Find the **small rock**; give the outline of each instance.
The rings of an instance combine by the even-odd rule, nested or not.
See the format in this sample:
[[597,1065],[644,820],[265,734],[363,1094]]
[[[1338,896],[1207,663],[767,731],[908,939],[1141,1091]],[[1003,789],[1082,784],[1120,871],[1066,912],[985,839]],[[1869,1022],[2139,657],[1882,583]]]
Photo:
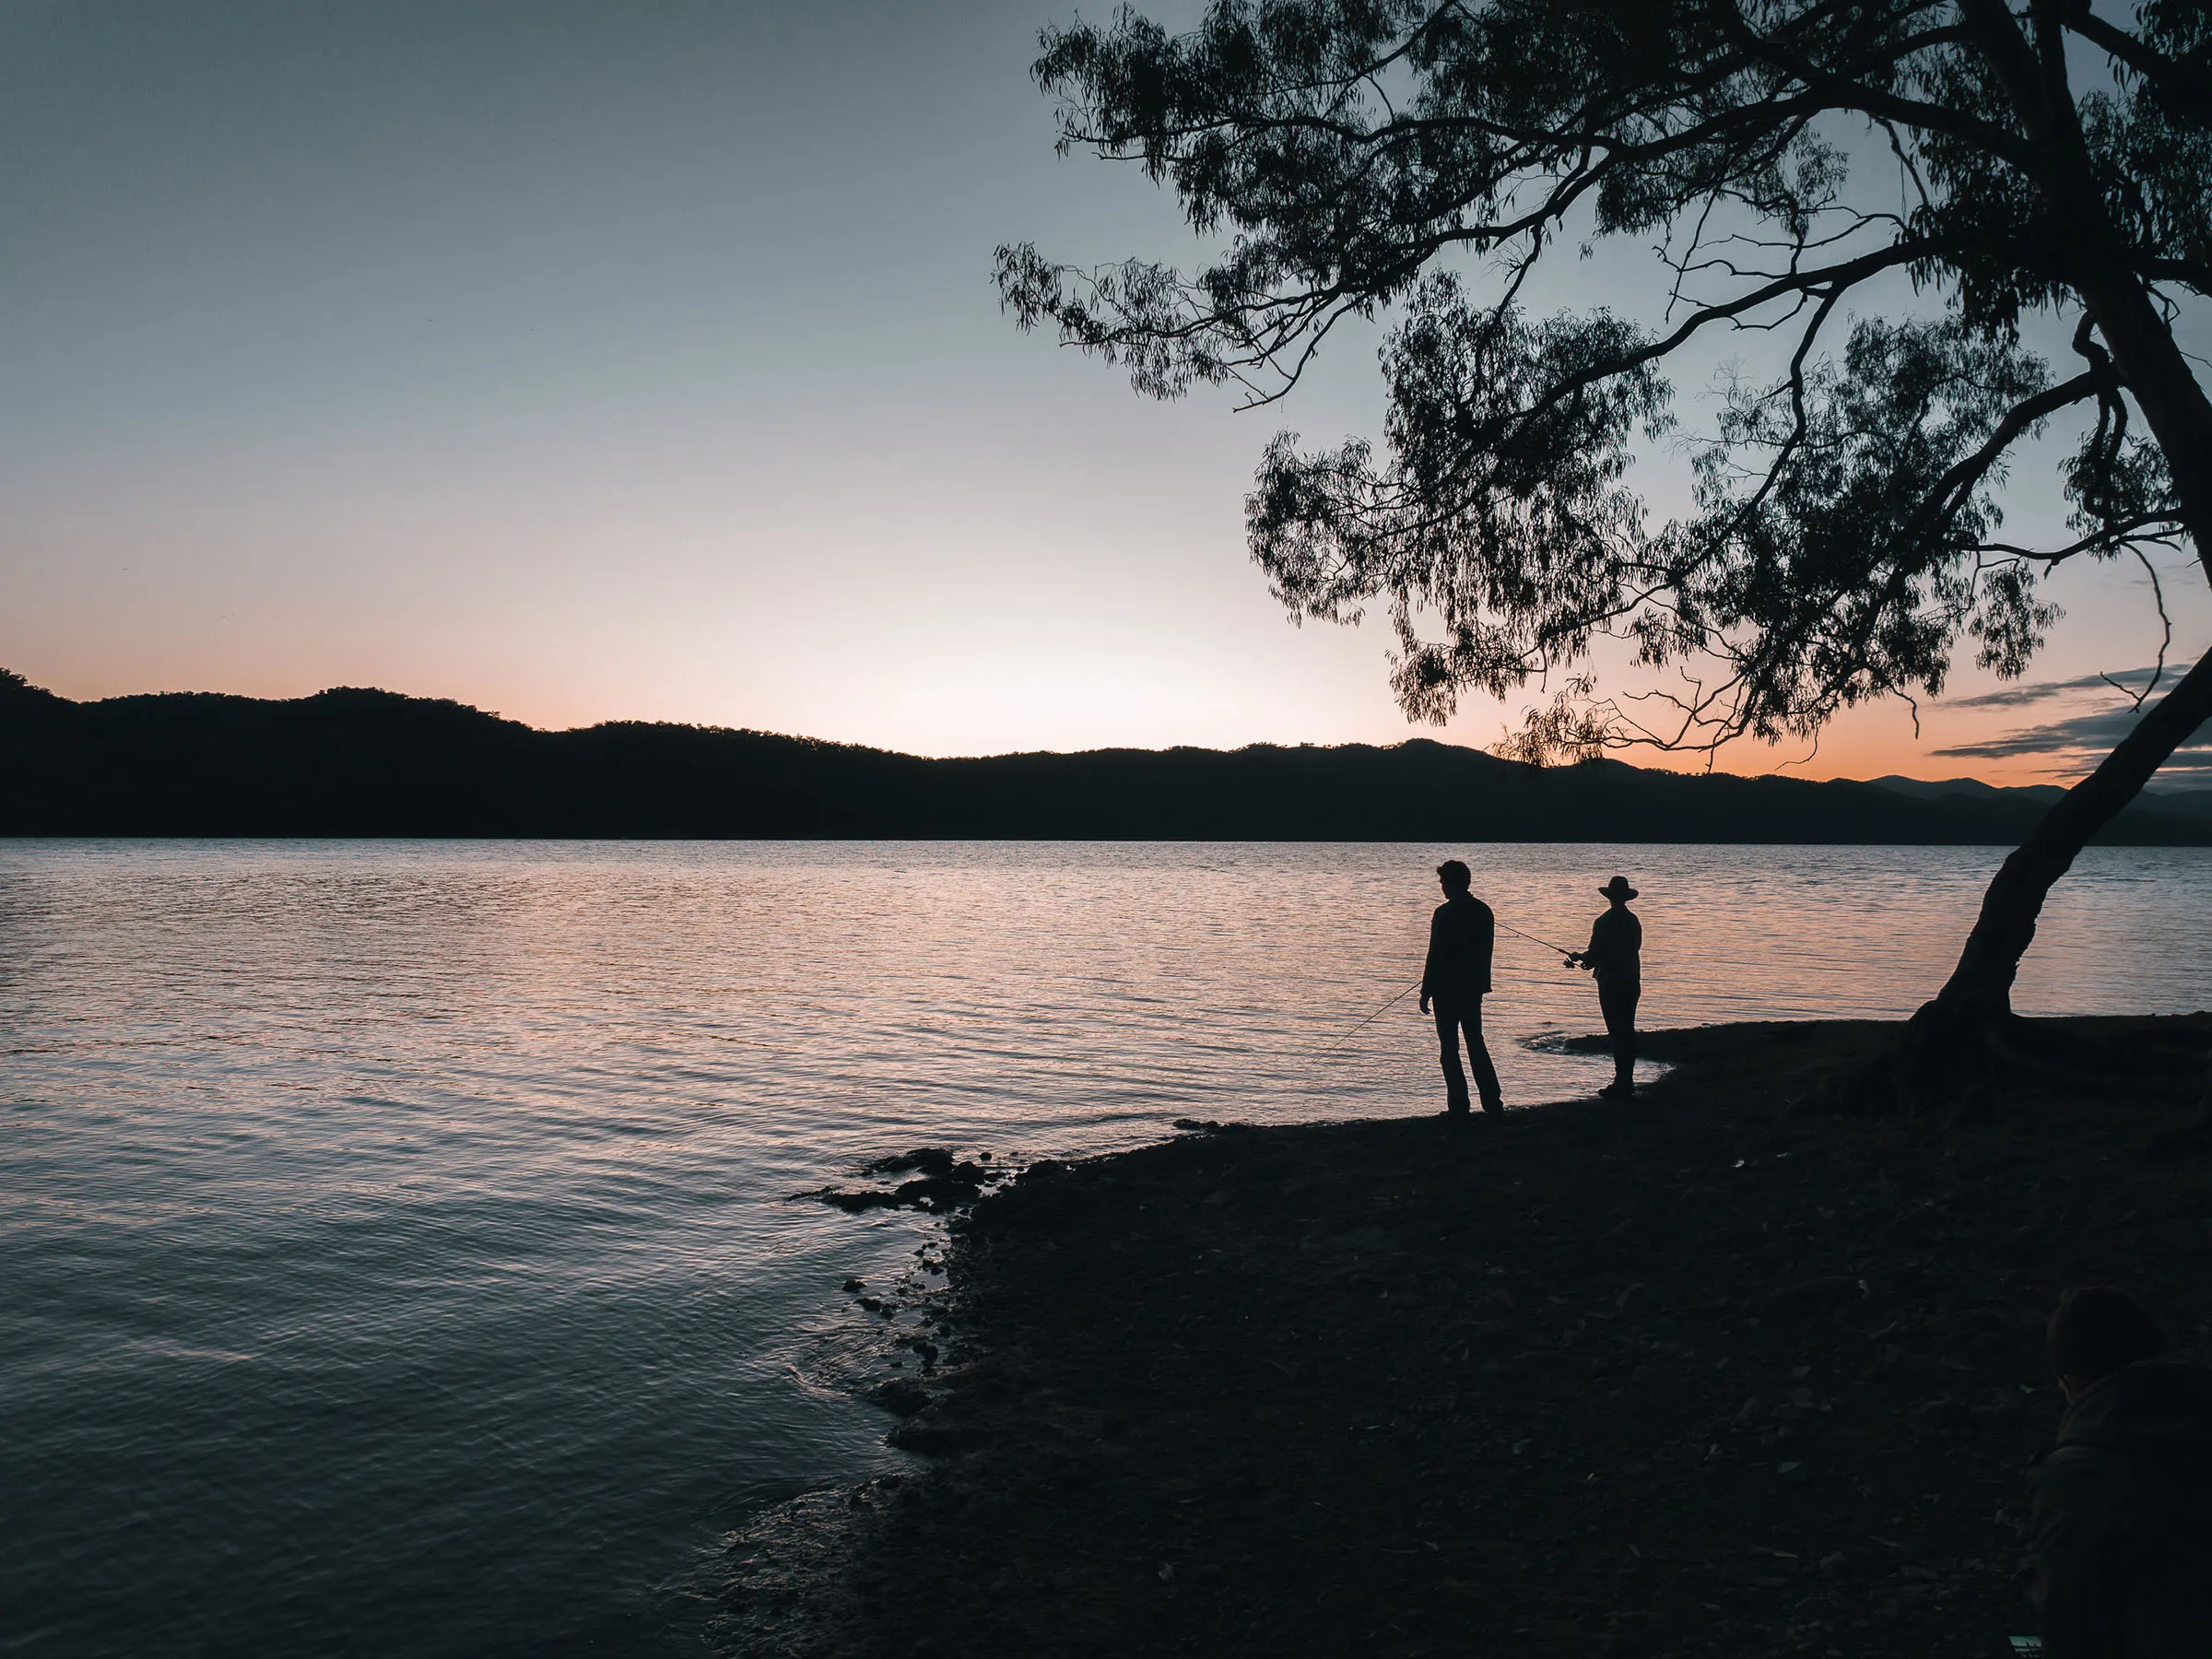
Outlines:
[[924,1176],[940,1178],[950,1174],[955,1165],[955,1156],[949,1148],[923,1147],[902,1154],[876,1160],[863,1167],[863,1173],[876,1175],[903,1173],[917,1171]]
[[903,1418],[911,1418],[924,1409],[931,1402],[931,1395],[920,1384],[908,1378],[888,1379],[868,1391],[865,1397],[871,1402]]
[[894,1193],[868,1189],[851,1191],[826,1188],[806,1195],[818,1198],[823,1202],[850,1213],[860,1213],[871,1209],[899,1206],[900,1201]]
[[900,1425],[885,1437],[888,1443],[903,1450],[924,1455],[946,1456],[966,1449],[970,1443],[969,1436],[960,1430],[919,1416]]

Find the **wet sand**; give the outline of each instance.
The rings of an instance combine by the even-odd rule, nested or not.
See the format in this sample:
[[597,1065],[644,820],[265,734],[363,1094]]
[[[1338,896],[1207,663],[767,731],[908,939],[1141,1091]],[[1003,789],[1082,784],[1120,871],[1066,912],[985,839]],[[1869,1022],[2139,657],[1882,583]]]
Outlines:
[[1795,1106],[1822,1075],[1894,1037],[1876,1023],[1748,1025],[1651,1035],[1645,1052],[1677,1069],[1629,1104],[1574,1103],[1465,1125],[1428,1118],[1273,1129],[1216,1128],[1079,1165],[1035,1168],[953,1222],[948,1287],[924,1308],[944,1352],[892,1437],[933,1460],[928,1473],[801,1499],[740,1537],[719,1640],[729,1651],[768,1654],[1984,1654],[2033,1626],[2011,1585],[2023,1548],[2022,1465],[2054,1428],[2060,1402],[2041,1364],[2041,1325],[2062,1287],[2116,1281],[2146,1297],[2186,1348],[2212,1348],[2212,1159],[2185,1141],[2212,1025],[2199,1017],[2065,1023],[2112,1041],[2112,1062],[2080,1077],[2053,1074],[1986,1122],[1834,1118]]

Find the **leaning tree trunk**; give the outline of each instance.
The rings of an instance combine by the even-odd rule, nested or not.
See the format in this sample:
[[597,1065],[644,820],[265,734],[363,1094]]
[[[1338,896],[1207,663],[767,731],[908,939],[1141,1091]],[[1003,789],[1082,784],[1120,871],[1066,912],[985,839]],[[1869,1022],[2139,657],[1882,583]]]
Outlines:
[[1968,1023],[1983,1023],[2010,1015],[2010,993],[2020,959],[2032,941],[2043,899],[2091,838],[2128,804],[2172,753],[2212,714],[2212,652],[2207,652],[2093,771],[2055,803],[2019,847],[2008,856],[1985,893],[1980,913],[1947,983],[1922,1013]]
[[2212,714],[2212,652],[2207,652],[2093,771],[2053,806],[1993,878],[1955,970],[1938,995],[1915,1012],[1899,1052],[1831,1083],[1830,1100],[1846,1110],[1899,1105],[1913,1111],[2002,1091],[2007,1068],[2021,1059],[2025,1032],[2011,1008],[2010,994],[2020,960],[2032,941],[2044,898],[2092,837],[2126,806],[2171,755]]

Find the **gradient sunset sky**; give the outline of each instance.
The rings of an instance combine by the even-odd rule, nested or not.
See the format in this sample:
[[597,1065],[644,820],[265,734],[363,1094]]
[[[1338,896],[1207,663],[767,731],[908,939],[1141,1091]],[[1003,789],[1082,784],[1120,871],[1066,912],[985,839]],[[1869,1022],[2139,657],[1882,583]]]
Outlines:
[[[1173,204],[1130,170],[1053,153],[1052,110],[1027,76],[1039,27],[1074,15],[1063,0],[769,6],[718,0],[0,0],[0,664],[73,698],[182,688],[287,697],[345,683],[455,698],[544,726],[636,717],[754,726],[937,754],[1174,743],[1493,741],[1519,705],[1471,704],[1445,732],[1408,728],[1387,696],[1383,630],[1289,626],[1245,555],[1241,501],[1261,447],[1283,425],[1324,443],[1378,424],[1375,335],[1345,337],[1286,406],[1240,414],[1225,392],[1167,406],[1137,399],[1115,372],[1010,327],[989,283],[993,246],[1023,238],[1066,260],[1193,255]],[[2101,679],[2147,664],[2159,634],[2142,572],[2112,565],[2064,571],[2050,591],[2070,614],[2024,688],[1966,673],[1920,723],[1896,703],[1841,722],[1818,750],[1731,748],[1726,770],[2043,781],[2073,775],[2125,725],[2127,703]],[[1651,280],[1625,253],[1568,273],[1555,301],[1638,308]],[[2178,664],[2212,640],[2212,607],[2192,560],[2166,559]],[[2021,471],[2018,533],[2056,522],[2047,456]],[[1660,507],[1686,469],[1664,453],[1645,463]]]

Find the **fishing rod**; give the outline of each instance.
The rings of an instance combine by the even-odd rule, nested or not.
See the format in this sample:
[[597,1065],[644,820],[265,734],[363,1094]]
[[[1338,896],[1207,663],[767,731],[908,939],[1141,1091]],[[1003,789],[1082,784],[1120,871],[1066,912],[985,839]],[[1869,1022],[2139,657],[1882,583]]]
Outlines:
[[1579,953],[1556,945],[1500,921],[1496,925],[1505,931],[1528,941],[1568,957],[1575,956]]
[[[1390,999],[1319,1053],[1324,1056],[1341,1048],[1360,1031],[1386,1013],[1419,986],[1418,981],[1400,990]],[[1571,959],[1577,954],[1503,923],[1497,923],[1505,931]]]

